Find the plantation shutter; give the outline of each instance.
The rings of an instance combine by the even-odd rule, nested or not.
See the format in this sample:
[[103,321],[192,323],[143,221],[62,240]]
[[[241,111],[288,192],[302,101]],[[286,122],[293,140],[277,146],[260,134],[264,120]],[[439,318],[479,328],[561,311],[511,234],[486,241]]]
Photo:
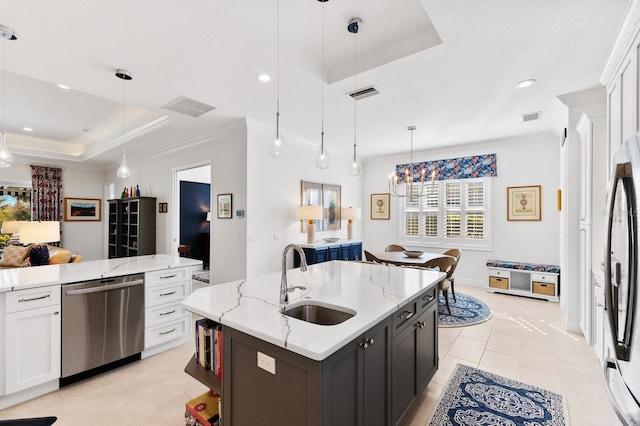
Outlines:
[[477,182],[470,182],[466,184],[467,188],[466,193],[467,197],[466,204],[466,214],[465,218],[466,226],[466,236],[470,239],[484,239],[485,219],[484,207],[485,203],[485,199],[484,182],[481,181]]
[[456,182],[454,183],[446,183],[444,189],[445,193],[444,196],[445,200],[444,211],[444,238],[460,238],[461,232],[461,184]]

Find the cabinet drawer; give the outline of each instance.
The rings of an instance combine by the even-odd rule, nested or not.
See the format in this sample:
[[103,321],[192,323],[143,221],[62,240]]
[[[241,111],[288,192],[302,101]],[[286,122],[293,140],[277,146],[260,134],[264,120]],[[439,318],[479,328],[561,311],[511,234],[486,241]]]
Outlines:
[[418,303],[415,299],[402,307],[397,311],[393,315],[393,328],[395,334],[403,329],[409,324],[417,317],[417,313]]
[[188,295],[189,289],[190,281],[183,281],[185,282],[171,283],[165,285],[148,288],[145,289],[145,303],[146,307],[150,307],[171,302],[181,301]]
[[509,271],[500,269],[495,269],[489,268],[489,275],[491,276],[500,277],[509,278]]
[[189,330],[190,319],[187,315],[187,317],[169,323],[165,323],[156,326],[145,328],[145,350],[153,346],[185,336]]
[[553,274],[541,273],[532,273],[531,275],[531,279],[532,281],[557,284],[557,275]]
[[542,294],[550,296],[555,296],[555,288],[556,288],[555,284],[542,282],[532,281],[533,287],[533,293]]
[[145,286],[149,287],[187,280],[191,280],[190,272],[190,268],[186,267],[187,268],[181,268],[169,269],[145,273]]
[[180,319],[187,315],[187,311],[182,306],[181,301],[176,303],[169,303],[145,309],[145,325],[148,327],[163,323],[169,321]]
[[52,286],[36,288],[14,291],[6,293],[5,305],[6,313],[17,312],[25,310],[60,304],[61,296],[61,286],[57,285],[58,286]]
[[424,311],[427,307],[436,302],[438,295],[437,293],[439,289],[439,284],[432,289],[428,291],[422,295],[418,298],[418,308],[420,312]]
[[[503,289],[508,289],[509,287],[509,280],[508,278],[504,278],[492,276],[490,276],[489,279],[489,287]],[[496,271],[491,271],[491,273],[492,273]]]

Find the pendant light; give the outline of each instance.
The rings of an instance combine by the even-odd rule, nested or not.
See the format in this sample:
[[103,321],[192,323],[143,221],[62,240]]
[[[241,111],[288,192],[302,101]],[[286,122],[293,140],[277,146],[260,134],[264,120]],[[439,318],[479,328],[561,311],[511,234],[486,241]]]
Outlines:
[[413,132],[416,128],[416,126],[408,126],[406,130],[409,130],[411,135],[410,152],[410,164],[404,168],[404,176],[405,190],[403,195],[398,186],[398,180],[397,171],[394,171],[389,177],[389,191],[391,195],[395,197],[408,198],[410,202],[412,202],[421,197],[433,194],[435,179],[435,168],[431,174],[432,188],[431,193],[426,193],[424,184],[426,169],[422,168],[419,179],[420,184],[418,189],[414,191],[414,180],[413,143]]
[[274,135],[268,146],[268,151],[271,156],[275,158],[281,158],[286,154],[287,150],[283,135],[280,132],[279,123],[280,111],[279,113],[280,75],[280,0],[277,0],[277,70],[276,74],[277,82],[276,81],[277,89],[276,118],[276,127]]
[[[125,82],[132,79],[131,75],[125,70],[121,69],[117,69],[115,76],[123,80],[122,98],[123,132],[123,137],[125,134]],[[121,163],[117,171],[117,177],[121,179],[127,179],[131,177],[131,171],[127,164],[126,159],[126,142],[123,142],[123,151]]]
[[6,41],[9,40],[16,40],[15,32],[11,28],[1,25],[0,26],[0,34],[3,40],[3,56],[2,60],[3,64],[2,73],[2,132],[0,136],[0,167],[5,168],[10,167],[14,160],[12,155],[8,149],[5,136],[5,106],[6,102],[5,79],[6,70],[5,69],[5,63]]
[[[321,135],[320,148],[315,160],[316,166],[320,169],[327,169],[330,165],[331,160],[329,154],[324,145],[324,96],[325,74],[325,7],[323,4],[322,9],[322,61],[321,96]],[[329,0],[318,0],[319,2],[325,3]]]
[[[353,160],[349,168],[349,174],[353,176],[358,176],[363,168],[357,158],[357,149],[356,145],[357,135],[357,131],[356,120],[357,116],[356,105],[357,102],[354,97],[354,132],[353,155]],[[347,28],[350,33],[354,34],[354,91],[357,90],[357,49],[356,42],[359,25],[363,21],[359,18],[352,18],[349,23]]]

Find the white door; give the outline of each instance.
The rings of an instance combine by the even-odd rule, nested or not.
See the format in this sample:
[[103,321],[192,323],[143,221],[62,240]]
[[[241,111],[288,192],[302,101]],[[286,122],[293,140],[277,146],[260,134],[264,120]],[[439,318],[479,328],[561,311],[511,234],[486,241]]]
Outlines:
[[592,123],[584,113],[576,126],[576,131],[580,137],[580,195],[579,248],[579,284],[580,306],[580,325],[587,343],[591,345],[593,341],[593,305],[591,250],[591,221],[592,161]]
[[60,378],[61,329],[60,316],[60,304],[46,307],[15,312],[6,315],[5,328],[6,343],[5,360],[6,395]]

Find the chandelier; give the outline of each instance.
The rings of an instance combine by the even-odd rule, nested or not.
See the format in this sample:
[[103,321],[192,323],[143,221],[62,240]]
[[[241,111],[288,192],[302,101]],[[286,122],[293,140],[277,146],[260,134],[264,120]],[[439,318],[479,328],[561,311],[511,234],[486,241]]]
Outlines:
[[[389,177],[389,192],[393,197],[408,198],[411,202],[416,199],[433,193],[435,180],[435,168],[431,174],[432,187],[431,191],[425,191],[425,180],[426,170],[424,167],[420,170],[418,179],[416,183],[416,174],[414,169],[413,156],[413,131],[417,128],[414,126],[408,126],[407,128],[410,132],[411,136],[410,157],[410,164],[404,168],[404,177],[399,181],[398,176],[398,172],[396,169]],[[405,183],[405,189],[403,194],[399,187],[399,183]]]

